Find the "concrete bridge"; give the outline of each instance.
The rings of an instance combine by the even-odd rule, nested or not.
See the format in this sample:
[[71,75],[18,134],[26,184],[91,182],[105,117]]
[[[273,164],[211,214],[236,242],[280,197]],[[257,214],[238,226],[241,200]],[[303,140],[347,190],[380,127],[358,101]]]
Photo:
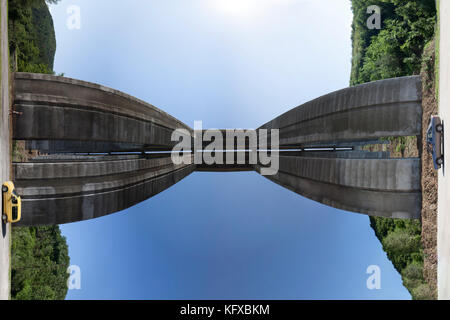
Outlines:
[[[27,147],[49,155],[37,157],[30,162],[14,163],[14,176],[17,189],[23,200],[22,225],[43,225],[67,223],[94,218],[119,211],[134,205],[170,187],[194,171],[234,171],[253,170],[260,172],[263,166],[259,164],[212,165],[174,164],[169,154],[176,142],[170,140],[174,129],[186,129],[186,139],[193,139],[195,132],[188,126],[155,107],[121,92],[95,84],[67,78],[40,74],[16,73],[14,81],[14,110],[23,113],[15,118],[13,134],[15,140],[26,140]],[[390,159],[388,153],[362,151],[361,146],[384,137],[421,135],[422,110],[421,105],[421,82],[419,77],[405,77],[374,82],[341,90],[321,97],[291,110],[262,126],[261,129],[279,129],[280,152],[278,173],[267,178],[301,195],[336,208],[371,215],[401,218],[419,218],[421,210],[421,171],[420,158]],[[81,155],[80,153],[106,153],[102,155]],[[243,146],[234,145],[236,150]]]
[[[421,105],[422,95],[422,87],[419,75],[372,82],[337,91],[321,97],[291,110],[262,126],[264,129],[280,128],[280,148],[291,147],[349,146],[355,149],[362,142],[385,137],[412,136],[421,137],[422,109]],[[371,153],[354,150],[346,153],[345,158],[337,156],[330,157],[330,153],[315,154],[305,153],[301,156],[280,156],[280,168],[278,174],[267,178],[293,191],[311,199],[336,208],[370,215],[397,218],[419,218],[421,213],[421,162],[419,158],[403,159],[381,159],[383,155],[367,155]],[[260,166],[255,166],[256,171],[260,171]]]

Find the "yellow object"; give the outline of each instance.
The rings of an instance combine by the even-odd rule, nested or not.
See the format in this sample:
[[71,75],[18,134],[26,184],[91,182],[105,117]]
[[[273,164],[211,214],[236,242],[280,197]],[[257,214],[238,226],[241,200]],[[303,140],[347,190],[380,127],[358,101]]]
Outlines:
[[12,223],[20,221],[21,217],[21,200],[20,196],[16,192],[12,181],[8,181],[3,183],[2,188],[2,196],[3,203],[2,218],[5,223],[9,222]]

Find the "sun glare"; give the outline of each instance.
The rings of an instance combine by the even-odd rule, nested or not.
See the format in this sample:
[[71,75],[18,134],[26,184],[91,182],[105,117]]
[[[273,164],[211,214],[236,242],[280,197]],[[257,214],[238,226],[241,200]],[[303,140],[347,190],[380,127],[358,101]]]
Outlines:
[[247,17],[254,16],[262,13],[268,9],[273,6],[280,5],[285,5],[296,1],[294,0],[210,0],[208,1],[214,8],[214,9],[225,15]]
[[225,14],[237,16],[244,15],[248,15],[252,13],[252,9],[255,10],[254,6],[257,5],[256,1],[252,0],[212,0],[214,1],[217,7],[216,8],[221,12]]

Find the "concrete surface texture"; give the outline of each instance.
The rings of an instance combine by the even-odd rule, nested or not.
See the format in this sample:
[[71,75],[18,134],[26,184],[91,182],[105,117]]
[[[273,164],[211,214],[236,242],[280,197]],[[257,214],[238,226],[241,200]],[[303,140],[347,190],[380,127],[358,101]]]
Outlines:
[[[383,152],[369,152],[361,150],[363,144],[378,143],[376,139],[400,136],[419,136],[421,132],[422,106],[422,89],[420,76],[411,76],[377,81],[340,90],[315,99],[289,111],[262,126],[265,129],[279,129],[280,143],[281,149],[294,146],[303,148],[316,147],[349,147],[353,150],[338,152],[302,152],[296,154],[281,153],[278,175],[266,177],[274,182],[308,198],[339,209],[376,216],[399,218],[419,218],[421,213],[421,180],[420,159],[388,159],[390,154]],[[255,166],[256,171],[260,171],[261,166]]]
[[[176,129],[185,129],[187,139],[192,139],[193,130],[181,122],[156,107],[118,91],[95,84],[68,78],[40,74],[16,73],[14,77],[14,109],[22,114],[14,119],[14,140],[27,140],[27,147],[35,148],[43,152],[110,152],[128,150],[170,150],[177,142],[171,140],[172,132]],[[168,188],[195,170],[195,165],[173,165],[169,154],[161,155],[148,155],[141,153],[141,155],[90,156],[64,155],[52,155],[41,157],[32,162],[14,164],[15,183],[17,191],[22,196],[22,219],[17,225],[23,226],[60,224],[95,218],[128,208]]]
[[[419,77],[406,77],[375,82],[341,90],[311,101],[280,116],[262,127],[268,129],[279,129],[282,148],[317,146],[347,146],[351,149],[344,152],[312,152],[282,153],[279,159],[279,172],[269,179],[297,193],[330,206],[355,212],[387,217],[408,218],[420,218],[421,196],[419,159],[388,159],[388,154],[360,150],[365,141],[371,143],[382,137],[419,135],[421,131],[421,81]],[[77,152],[83,148],[92,148],[92,152],[104,151],[109,152],[116,148],[172,151],[171,133],[175,129],[186,129],[189,140],[205,132],[193,130],[157,108],[118,91],[82,81],[53,76],[18,73],[15,76],[14,107],[24,113],[14,121],[14,139],[25,140],[42,151]],[[59,224],[94,218],[125,209],[166,189],[194,171],[230,171],[261,170],[262,166],[249,164],[249,154],[237,150],[255,148],[246,141],[232,140],[233,152],[226,152],[235,158],[241,153],[247,163],[174,165],[169,155],[158,157],[146,155],[123,157],[113,156],[91,157],[87,156],[55,155],[41,157],[30,163],[14,163],[16,187],[23,200],[23,211],[21,225]],[[193,149],[207,149],[209,142],[203,141]],[[226,137],[221,147],[225,149],[228,141]],[[217,130],[223,135],[226,130]]]
[[[11,155],[10,143],[11,139],[10,134],[10,110],[9,87],[9,52],[8,39],[7,16],[7,0],[1,0],[0,4],[1,48],[1,98],[0,121],[0,177],[1,183],[10,179]],[[0,299],[5,300],[9,298],[10,286],[9,272],[10,266],[10,236],[11,228],[10,224],[6,224],[0,222],[1,226],[0,243]]]
[[[21,140],[66,140],[82,142],[85,146],[92,142],[107,143],[129,144],[133,146],[150,147],[171,147],[177,143],[171,141],[171,135],[174,129],[185,129],[191,132],[190,128],[161,110],[149,104],[116,90],[83,81],[50,75],[23,73],[16,73],[14,83],[14,106],[16,111],[23,112],[21,116],[16,118],[14,124],[14,139]],[[100,152],[97,148],[91,152]]]
[[[443,170],[440,170],[438,177],[438,239],[438,295],[439,299],[450,299],[450,200],[450,178],[447,163],[450,163],[447,155],[444,159]],[[446,0],[440,2],[440,42],[439,93],[439,110],[440,116],[444,123],[444,130],[449,131],[445,127],[450,121],[450,1]],[[444,140],[444,150],[450,150],[450,142],[447,131],[447,139]]]
[[375,152],[358,150],[354,150],[350,151],[330,152],[299,152],[298,154],[299,156],[317,158],[335,158],[356,159],[386,159],[390,158],[390,152],[386,151]]
[[323,143],[366,140],[392,136],[420,136],[422,111],[421,105],[422,95],[421,80],[419,76],[411,76],[377,81],[340,90],[326,95],[306,103],[283,114],[262,126],[263,129],[280,129],[280,146],[296,145],[301,146],[306,146],[317,143]]
[[17,191],[22,196],[22,219],[17,225],[23,226],[60,224],[96,218],[125,209],[149,198],[163,191],[179,181],[194,171],[195,165],[174,165],[170,157],[150,159],[141,158],[126,160],[88,161],[69,162],[18,163],[13,166],[17,175],[15,180]]
[[66,140],[26,140],[26,148],[30,150],[39,150],[43,153],[56,154],[67,153],[67,150],[70,150],[70,153],[98,153],[121,152],[141,151],[143,149],[152,150],[156,151],[160,150],[164,151],[168,147],[158,146],[152,146],[148,145],[144,146],[140,144],[122,143],[112,142],[92,141]]
[[[308,198],[339,209],[376,216],[395,218],[420,218],[421,206],[420,159],[350,159],[280,156],[279,172],[275,175],[266,177],[274,182]],[[260,172],[260,166],[256,166],[256,170]]]

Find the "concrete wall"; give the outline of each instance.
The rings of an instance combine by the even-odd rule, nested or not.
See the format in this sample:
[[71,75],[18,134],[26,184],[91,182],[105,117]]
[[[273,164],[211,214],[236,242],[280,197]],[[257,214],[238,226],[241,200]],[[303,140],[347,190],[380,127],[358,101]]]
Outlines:
[[156,159],[135,159],[131,160],[39,163],[14,163],[15,181],[17,191],[22,198],[22,220],[17,224],[23,226],[61,224],[95,218],[126,209],[163,191],[176,183],[194,171],[196,165],[174,165],[170,158],[160,158]]
[[385,152],[383,151],[379,152],[375,152],[356,150],[351,151],[340,151],[328,152],[324,151],[316,152],[308,151],[310,152],[291,152],[287,153],[282,151],[281,155],[293,155],[302,157],[315,158],[331,158],[354,159],[390,159],[390,152]]
[[42,153],[54,154],[57,153],[91,153],[95,152],[97,153],[120,152],[134,151],[151,150],[164,150],[168,147],[160,146],[153,146],[140,144],[124,143],[93,141],[81,141],[59,140],[26,140],[26,148],[30,150],[38,150]]
[[351,87],[331,93],[306,103],[283,114],[262,126],[263,129],[280,129],[280,146],[292,145],[305,146],[309,144],[326,142],[327,143],[375,139],[382,137],[397,136],[416,136],[421,134],[421,124],[422,110],[421,106],[422,94],[421,80],[419,76],[412,76],[378,81]]
[[[16,73],[14,80],[14,109],[23,113],[15,118],[13,138],[17,140],[26,140],[28,147],[46,152],[108,152],[126,150],[170,150],[176,142],[171,142],[171,135],[174,129],[186,129],[191,140],[193,131],[188,126],[159,109],[147,103],[123,93],[103,86],[78,80],[42,74]],[[67,223],[98,217],[125,209],[168,188],[195,170],[195,165],[174,165],[168,155],[164,157],[137,156],[76,157],[72,158],[59,156],[29,163],[16,163],[13,168],[17,190],[23,201],[21,225],[43,225]]]
[[[320,146],[348,146],[355,150],[338,152],[302,152],[281,154],[279,173],[267,178],[303,196],[336,208],[378,216],[401,218],[419,218],[421,205],[420,159],[388,159],[389,153],[370,153],[360,150],[362,145],[389,136],[417,136],[421,134],[421,77],[405,77],[380,81],[340,90],[314,100],[287,112],[261,127],[263,129],[280,129],[280,147],[285,148]],[[55,76],[19,73],[15,74],[14,103],[16,110],[23,113],[14,123],[14,138],[27,141],[28,145],[47,152],[106,152],[124,150],[170,150],[175,143],[171,141],[172,130],[180,128],[187,129],[190,140],[195,133],[186,125],[153,106],[118,91],[82,81]],[[155,156],[92,156],[54,155],[37,159],[30,163],[15,163],[14,168],[17,189],[23,200],[23,216],[20,225],[42,225],[67,223],[98,217],[125,209],[166,189],[194,171],[227,171],[262,170],[259,165],[240,164],[228,165],[174,165],[168,154]],[[235,149],[249,148],[247,141],[241,145],[235,142]],[[204,148],[210,143],[205,143],[198,148]]]
[[[416,76],[377,81],[344,89],[326,95],[304,104],[287,112],[262,126],[263,129],[280,129],[280,147],[337,146],[352,147],[356,150],[335,153],[325,152],[283,153],[280,157],[280,169],[277,175],[266,177],[274,182],[308,198],[336,208],[370,215],[397,218],[419,218],[421,213],[421,174],[420,159],[387,159],[388,153],[368,153],[359,149],[361,145],[373,142],[382,137],[399,136],[421,136],[422,110],[421,106],[422,94],[421,78]],[[261,167],[255,165],[255,169],[259,172]]]
[[[160,147],[171,148],[176,142],[171,142],[171,135],[174,129],[181,128],[193,132],[188,126],[157,108],[149,104],[118,91],[99,85],[78,80],[42,74],[16,73],[14,84],[14,107],[16,111],[23,112],[21,116],[15,118],[13,139],[22,140],[54,140],[85,142],[86,146],[90,143],[109,143],[139,145],[143,147]],[[72,151],[70,145],[66,151]],[[99,150],[90,150],[95,153]]]
[[[281,156],[279,173],[273,176],[265,176],[270,180],[308,198],[339,209],[376,216],[395,218],[420,218],[421,210],[420,159],[349,159],[315,158],[293,157]],[[260,172],[260,167],[256,165],[256,170]]]

